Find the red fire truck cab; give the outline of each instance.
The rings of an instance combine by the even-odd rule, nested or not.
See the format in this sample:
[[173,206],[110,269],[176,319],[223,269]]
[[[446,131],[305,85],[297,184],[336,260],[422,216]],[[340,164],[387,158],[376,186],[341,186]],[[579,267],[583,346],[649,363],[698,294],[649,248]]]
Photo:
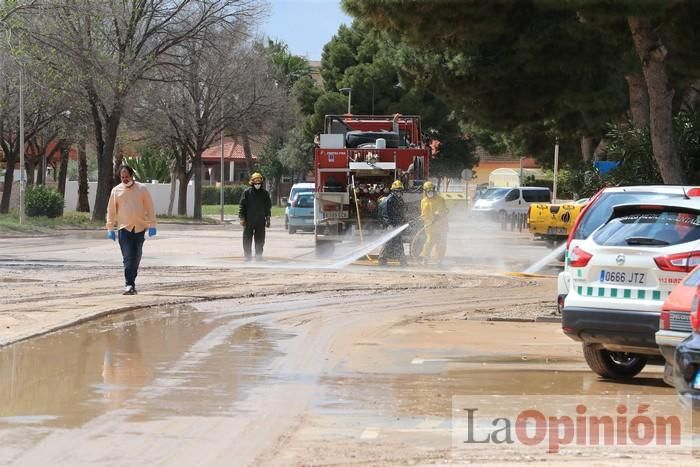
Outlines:
[[320,135],[314,161],[315,185],[314,221],[317,250],[331,251],[335,243],[364,232],[382,229],[379,208],[384,197],[388,196],[391,184],[396,180],[401,180],[405,186],[404,198],[410,215],[418,216],[423,181],[427,179],[429,173],[430,151],[422,139],[420,117],[413,115],[376,116],[343,114],[325,116],[324,133]]

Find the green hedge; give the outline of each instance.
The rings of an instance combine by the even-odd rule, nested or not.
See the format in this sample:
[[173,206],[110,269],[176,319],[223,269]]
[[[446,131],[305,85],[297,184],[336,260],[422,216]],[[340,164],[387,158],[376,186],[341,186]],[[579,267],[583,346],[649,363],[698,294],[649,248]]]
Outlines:
[[45,216],[49,218],[56,218],[62,216],[64,207],[64,200],[62,195],[56,191],[43,185],[28,187],[25,203],[26,214],[31,217]]
[[[249,186],[245,185],[226,185],[224,188],[224,204],[239,204],[243,191]],[[205,186],[203,189],[202,205],[220,205],[220,187],[212,186]]]

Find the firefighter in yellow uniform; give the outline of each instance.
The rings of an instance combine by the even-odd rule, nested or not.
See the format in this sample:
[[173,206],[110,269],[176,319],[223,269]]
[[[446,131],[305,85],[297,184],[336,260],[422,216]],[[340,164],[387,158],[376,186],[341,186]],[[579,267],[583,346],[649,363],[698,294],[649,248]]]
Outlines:
[[448,210],[444,199],[437,194],[435,186],[432,182],[428,181],[423,184],[423,196],[421,202],[421,217],[425,228],[426,240],[421,255],[424,265],[428,261],[431,255],[433,249],[435,247],[437,263],[440,264],[445,256],[448,226],[448,222],[447,218]]

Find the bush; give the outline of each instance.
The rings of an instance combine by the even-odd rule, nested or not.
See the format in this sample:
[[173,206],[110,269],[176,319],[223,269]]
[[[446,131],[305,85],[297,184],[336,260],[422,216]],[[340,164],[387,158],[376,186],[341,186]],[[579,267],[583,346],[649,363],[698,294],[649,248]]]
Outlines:
[[[224,204],[239,204],[242,195],[247,186],[245,185],[226,185],[224,188]],[[220,204],[220,187],[212,186],[207,186],[203,188],[202,205],[216,205]]]
[[45,216],[49,218],[62,217],[64,206],[64,200],[61,194],[54,190],[42,185],[28,187],[26,195],[25,205],[27,215],[31,217]]

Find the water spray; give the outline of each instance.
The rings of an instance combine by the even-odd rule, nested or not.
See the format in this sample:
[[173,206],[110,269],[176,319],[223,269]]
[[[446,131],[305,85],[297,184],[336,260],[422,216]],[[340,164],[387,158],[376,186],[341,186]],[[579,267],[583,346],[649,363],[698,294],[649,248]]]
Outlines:
[[361,258],[368,255],[371,251],[381,246],[385,243],[403,232],[410,225],[408,223],[389,231],[385,234],[371,241],[372,242],[363,243],[360,249],[349,253],[334,263],[323,268],[338,269],[347,266]]

